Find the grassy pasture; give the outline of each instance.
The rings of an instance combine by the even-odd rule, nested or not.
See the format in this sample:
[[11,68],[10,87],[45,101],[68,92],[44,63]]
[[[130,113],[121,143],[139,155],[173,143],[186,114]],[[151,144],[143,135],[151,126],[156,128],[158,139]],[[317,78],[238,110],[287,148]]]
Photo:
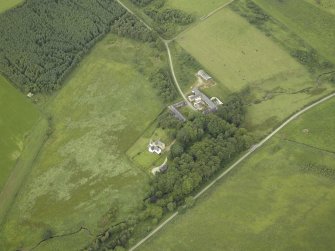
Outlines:
[[191,0],[193,1],[187,0],[168,0],[167,2],[167,6],[170,7],[182,10],[188,13],[193,13],[195,16],[200,17],[204,16],[208,14],[212,11],[229,2],[229,0],[209,0],[205,1],[201,0]]
[[5,11],[14,7],[23,2],[23,0],[1,0],[0,3],[0,13],[4,12]]
[[17,90],[4,78],[0,75],[0,150],[0,192],[2,188],[15,164],[18,160],[27,144],[27,139],[32,129],[36,124],[40,118],[40,112],[32,105],[30,101]]
[[[177,218],[146,243],[138,250],[283,250],[332,250],[335,244],[333,236],[335,229],[334,225],[335,175],[335,155],[312,147],[289,141],[287,139],[294,139],[301,132],[294,129],[299,125],[303,128],[307,128],[311,125],[311,118],[316,117],[312,124],[324,129],[324,123],[330,121],[335,124],[335,116],[332,110],[335,104],[334,99],[309,112],[293,123],[246,161],[212,189],[199,199],[195,207]],[[315,140],[310,144],[328,145],[329,138],[335,138],[335,130],[330,131],[326,134],[320,130],[311,136]],[[335,153],[335,146],[333,145],[328,148]],[[330,118],[319,116],[320,112]]]
[[[12,250],[20,247],[30,248],[41,240],[43,233],[50,228],[56,235],[76,231],[82,226],[87,227],[95,235],[112,222],[117,222],[132,211],[141,199],[146,188],[147,175],[133,164],[125,154],[128,149],[157,116],[163,108],[146,76],[148,71],[161,64],[160,54],[146,45],[109,35],[95,47],[68,79],[64,87],[48,105],[48,112],[52,115],[53,133],[45,145],[24,188],[17,198],[12,210],[8,216],[0,234],[0,250]],[[50,249],[58,246],[65,250],[78,250],[93,237],[82,231],[79,235],[50,241]],[[119,212],[110,221],[106,214],[109,207],[119,207]],[[49,250],[48,242],[43,245],[42,250]]]
[[328,11],[333,14],[335,14],[335,1],[333,0],[318,0],[320,1],[312,0],[305,0],[305,1],[318,7],[324,10]]
[[295,61],[284,51],[255,28],[248,24],[245,20],[227,8],[218,13],[182,35],[178,40],[181,46],[191,54],[223,84],[231,91],[238,91],[245,87],[249,84],[261,79],[268,79],[277,75],[284,75],[288,73],[304,74],[304,68]]
[[306,1],[288,1],[266,0],[253,0],[268,13],[291,29],[322,54],[326,58],[335,64],[335,35],[334,31],[335,21],[335,16],[321,8],[318,7]]
[[240,91],[248,86],[250,93],[250,97],[246,122],[244,126],[258,135],[262,136],[295,111],[330,91],[334,86],[324,83],[318,88],[311,74],[285,51],[281,46],[273,41],[241,17],[229,9],[224,9],[181,35],[178,39],[178,43],[188,52],[212,75],[217,82],[216,86],[206,89],[206,93],[211,96],[218,96],[224,99],[229,93]]
[[293,123],[288,126],[286,130],[281,133],[281,137],[304,144],[335,153],[335,142],[334,138],[335,128],[335,117],[334,113],[335,109],[335,101],[329,102],[325,105],[319,106],[313,109],[313,112],[310,112],[303,116],[299,118]]

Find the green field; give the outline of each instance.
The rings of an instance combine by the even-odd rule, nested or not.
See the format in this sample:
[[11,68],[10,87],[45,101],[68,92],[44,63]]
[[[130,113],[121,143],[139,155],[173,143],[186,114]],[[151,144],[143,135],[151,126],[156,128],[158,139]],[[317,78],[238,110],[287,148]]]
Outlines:
[[[308,112],[291,124],[262,148],[202,197],[198,201],[194,208],[179,216],[140,248],[139,250],[261,250],[332,250],[335,244],[333,236],[335,229],[334,223],[335,177],[335,143],[329,144],[329,140],[335,138],[335,130],[331,130],[335,121],[335,116],[333,112],[335,100],[332,100]],[[313,133],[301,135],[303,128],[310,128]],[[327,148],[327,152],[317,148]],[[314,132],[312,128],[320,128]],[[333,124],[329,127],[328,122]]]
[[311,4],[306,1],[288,1],[266,0],[253,0],[258,4],[268,13],[272,16],[277,19],[288,27],[301,37],[313,47],[319,51],[322,55],[333,63],[335,63],[335,35],[334,31],[335,21],[335,16],[328,12]]
[[0,3],[0,13],[12,8],[23,2],[23,0],[1,0]]
[[[0,250],[11,250],[19,248],[29,249],[41,240],[44,233],[49,229],[55,234],[62,234],[78,230],[82,226],[87,227],[95,235],[107,226],[122,219],[131,212],[142,198],[147,186],[147,175],[133,164],[128,158],[125,153],[162,110],[163,106],[147,78],[148,71],[162,63],[158,52],[146,45],[109,35],[96,46],[71,75],[62,89],[48,104],[47,111],[52,117],[53,132],[36,161],[32,172],[16,201],[0,233]],[[77,236],[52,240],[49,247],[44,246],[41,250],[49,249],[62,250],[78,250],[93,237],[84,231]],[[110,207],[118,207],[118,213],[111,221],[105,214]]]
[[182,10],[188,13],[192,13],[198,17],[200,17],[204,16],[208,14],[212,11],[229,2],[229,0],[208,0],[204,1],[202,0],[191,0],[193,1],[187,0],[168,0],[167,2],[167,6],[178,9]]
[[236,92],[248,87],[250,92],[250,98],[246,122],[244,126],[258,135],[263,135],[277,125],[288,116],[308,103],[322,96],[334,87],[324,83],[321,88],[317,87],[310,73],[281,47],[241,17],[229,9],[224,9],[180,36],[177,42],[196,59],[213,76],[217,83],[214,87],[204,90],[211,96],[225,97],[232,92]]
[[178,40],[179,44],[198,60],[219,82],[232,91],[238,91],[247,86],[260,80],[265,80],[287,76],[288,74],[301,76],[306,75],[305,69],[294,60],[282,49],[242,18],[227,8],[226,8],[182,35]]
[[7,80],[0,76],[0,193],[12,169],[15,165],[20,157],[24,149],[27,145],[27,140],[30,133],[34,126],[38,123],[40,116],[39,111],[32,105],[30,101],[11,85]]
[[335,1],[333,0],[318,0],[320,1],[312,0],[304,0],[307,1],[309,3],[313,4],[318,7],[324,10],[328,11],[333,14],[335,14]]

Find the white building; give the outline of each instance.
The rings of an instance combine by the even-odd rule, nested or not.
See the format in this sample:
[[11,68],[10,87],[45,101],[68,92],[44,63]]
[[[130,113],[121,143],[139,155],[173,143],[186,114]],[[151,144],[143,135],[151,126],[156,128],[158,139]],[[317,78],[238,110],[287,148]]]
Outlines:
[[165,144],[162,142],[158,140],[156,141],[150,141],[149,145],[148,146],[148,150],[150,153],[161,154],[162,152],[165,148]]
[[213,78],[209,75],[203,70],[199,70],[197,74],[197,76],[201,78],[205,81],[213,80],[211,79]]

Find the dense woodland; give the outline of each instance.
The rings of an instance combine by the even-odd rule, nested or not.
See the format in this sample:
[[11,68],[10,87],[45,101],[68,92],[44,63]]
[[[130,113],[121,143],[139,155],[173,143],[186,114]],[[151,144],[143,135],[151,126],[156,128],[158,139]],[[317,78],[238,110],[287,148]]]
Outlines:
[[8,11],[0,15],[0,69],[3,74],[24,91],[41,92],[51,92],[60,87],[63,79],[93,45],[107,33],[111,31],[120,35],[147,42],[155,42],[157,37],[131,16],[114,0],[80,0],[76,1],[68,0],[27,0],[22,6]]
[[166,7],[166,0],[131,0],[131,2],[140,7],[143,8],[143,12],[154,21],[153,25],[156,31],[163,36],[170,37],[175,34],[178,26],[183,26],[191,24],[194,20],[193,15],[187,13],[181,10],[176,9],[172,8]]
[[177,96],[177,93],[175,89],[168,69],[162,69],[159,69],[151,74],[150,78],[150,82],[154,85],[153,86],[156,90],[157,95],[164,101],[162,102],[170,102],[174,100]]
[[[177,120],[169,113],[162,114],[159,120],[159,125],[170,132],[170,137],[176,139],[176,143],[172,146],[169,158],[167,171],[159,174],[152,178],[150,184],[150,190],[142,205],[134,215],[121,223],[108,229],[94,240],[85,250],[95,250],[118,249],[125,247],[135,232],[141,232],[150,230],[151,229],[144,230],[143,226],[155,225],[166,213],[171,212],[177,209],[183,211],[194,204],[192,195],[216,174],[221,170],[226,167],[229,162],[240,153],[250,147],[253,143],[253,139],[246,130],[239,126],[244,121],[245,112],[243,98],[239,95],[233,95],[226,103],[219,108],[218,112],[214,114],[204,115],[200,113],[193,113],[189,115],[187,122],[183,123]],[[118,226],[122,223],[122,227]]]

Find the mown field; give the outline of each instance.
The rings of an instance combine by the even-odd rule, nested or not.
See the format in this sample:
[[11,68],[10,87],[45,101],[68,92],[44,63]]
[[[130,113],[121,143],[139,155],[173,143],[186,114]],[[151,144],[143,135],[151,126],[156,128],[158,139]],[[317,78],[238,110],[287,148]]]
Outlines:
[[334,29],[335,23],[335,16],[321,8],[318,7],[306,1],[288,1],[266,0],[253,0],[273,17],[277,19],[291,29],[322,54],[326,58],[335,64],[335,47],[334,49],[335,37]]
[[[335,101],[332,100],[308,112],[291,124],[262,148],[202,197],[198,201],[194,208],[179,216],[145,244],[138,250],[275,250],[332,250],[335,244],[333,236],[335,228],[333,223],[335,219],[334,211],[335,189],[335,148],[334,144],[329,144],[329,139],[335,137],[335,130],[330,130],[329,122],[335,125],[335,116],[333,112]],[[305,128],[310,128],[310,133],[305,133]],[[317,131],[311,129],[319,127]],[[317,148],[328,149],[323,151]]]
[[191,13],[198,17],[202,17],[207,15],[208,14],[212,11],[218,8],[224,4],[229,2],[229,0],[209,0],[205,1],[199,0],[191,0],[193,1],[185,0],[168,0],[167,2],[167,6],[182,10],[188,13]]
[[[0,233],[0,250],[11,250],[20,248],[29,249],[47,235],[57,235],[76,231],[82,226],[86,227],[95,235],[108,226],[121,220],[133,210],[142,198],[147,185],[147,175],[133,164],[128,158],[125,153],[162,110],[163,106],[147,78],[147,72],[162,63],[158,52],[146,45],[109,35],[96,46],[67,80],[63,89],[48,103],[47,111],[52,117],[53,132],[36,161],[32,172],[16,201]],[[94,237],[84,230],[78,234],[43,243],[39,250],[77,250]],[[111,215],[106,212],[111,208],[115,209]]]
[[14,7],[23,2],[23,0],[1,0],[0,3],[0,13],[4,12],[5,11]]
[[178,40],[179,44],[199,61],[222,84],[232,91],[238,91],[247,86],[259,80],[265,80],[276,77],[284,76],[288,74],[300,75],[301,76],[306,75],[304,68],[295,61],[284,51],[241,17],[237,15],[229,9],[224,9],[218,13],[182,35]]
[[12,169],[22,154],[22,153],[27,144],[27,140],[33,128],[38,122],[41,116],[39,112],[27,98],[13,87],[6,79],[0,76],[0,193]]
[[224,9],[188,31],[178,38],[178,43],[196,59],[215,79],[217,83],[214,87],[205,90],[209,95],[214,96],[225,97],[232,92],[238,92],[248,87],[250,97],[246,122],[244,126],[258,135],[263,135],[291,114],[308,103],[324,95],[334,87],[324,83],[317,87],[315,78],[306,68],[289,55],[287,51],[230,9]]

